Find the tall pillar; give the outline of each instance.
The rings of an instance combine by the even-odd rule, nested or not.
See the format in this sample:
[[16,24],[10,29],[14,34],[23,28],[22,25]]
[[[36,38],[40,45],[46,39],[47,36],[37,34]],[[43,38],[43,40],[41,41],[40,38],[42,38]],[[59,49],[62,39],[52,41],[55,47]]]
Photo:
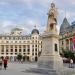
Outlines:
[[15,45],[13,45],[13,56],[12,54],[13,58],[13,62],[14,61],[15,51]]
[[22,49],[21,53],[23,56],[23,45],[21,45],[21,51]]
[[70,38],[69,40],[69,51],[70,49]]
[[6,45],[4,45],[4,57],[6,57]]
[[11,55],[10,52],[10,44],[9,46],[8,52],[9,58],[9,62],[10,60]]
[[63,43],[64,50],[66,50],[66,40],[64,38]]
[[1,44],[0,46],[0,58],[1,56]]

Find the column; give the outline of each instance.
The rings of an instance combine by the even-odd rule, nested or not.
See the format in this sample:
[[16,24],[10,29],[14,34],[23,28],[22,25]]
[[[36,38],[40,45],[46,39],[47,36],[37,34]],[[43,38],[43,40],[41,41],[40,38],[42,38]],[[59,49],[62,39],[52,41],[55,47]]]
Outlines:
[[9,44],[9,50],[8,52],[9,54],[8,53],[9,59],[10,62],[10,46]]
[[1,44],[0,46],[0,58],[1,56]]
[[19,54],[19,45],[17,45],[17,54]]
[[14,61],[15,51],[15,45],[13,45],[13,56],[12,54],[13,58],[13,62]]
[[30,44],[30,61],[32,61],[32,44]]
[[6,45],[4,45],[4,57],[6,57]]
[[21,45],[21,53],[23,57],[23,45]]
[[70,46],[70,38],[69,41],[69,51],[71,49]]
[[63,42],[63,49],[66,50],[66,39],[64,39]]

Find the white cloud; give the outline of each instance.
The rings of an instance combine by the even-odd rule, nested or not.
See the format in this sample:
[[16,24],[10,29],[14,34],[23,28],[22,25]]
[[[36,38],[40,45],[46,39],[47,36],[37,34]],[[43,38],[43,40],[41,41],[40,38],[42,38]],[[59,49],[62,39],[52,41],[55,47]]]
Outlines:
[[32,5],[33,0],[0,0],[0,5],[6,5],[6,4],[8,5],[11,4],[9,5],[14,4],[24,4],[30,6]]
[[66,2],[70,4],[75,4],[75,0],[64,0],[64,2]]
[[3,4],[10,3],[8,4],[13,3],[20,3],[21,4],[22,3],[26,5],[31,6],[34,4],[40,4],[38,5],[48,6],[46,5],[50,4],[50,2],[54,1],[52,0],[1,0],[0,3]]
[[36,4],[37,3],[41,5],[46,6],[52,1],[48,0],[36,0]]
[[0,1],[0,5],[8,5],[8,2],[3,2],[5,1],[1,2]]
[[2,27],[7,27],[13,24],[11,21],[3,21],[2,23]]
[[17,25],[15,24],[11,21],[1,21],[0,24],[0,33],[6,33],[10,32],[11,29]]

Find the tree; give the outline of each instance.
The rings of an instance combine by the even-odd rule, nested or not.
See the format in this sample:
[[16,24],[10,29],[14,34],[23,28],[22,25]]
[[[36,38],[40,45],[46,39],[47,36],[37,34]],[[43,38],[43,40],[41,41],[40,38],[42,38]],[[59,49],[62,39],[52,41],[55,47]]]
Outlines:
[[70,51],[63,51],[63,53],[64,57],[68,58],[72,58],[73,60],[74,56],[74,52]]
[[21,53],[20,55],[19,53],[17,56],[18,61],[21,61],[22,57]]

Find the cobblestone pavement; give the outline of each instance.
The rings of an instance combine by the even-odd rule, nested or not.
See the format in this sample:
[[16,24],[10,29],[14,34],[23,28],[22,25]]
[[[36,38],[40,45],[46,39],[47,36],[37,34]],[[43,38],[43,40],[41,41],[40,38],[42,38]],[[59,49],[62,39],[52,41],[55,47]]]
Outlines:
[[[30,69],[30,68],[36,68],[37,67],[37,63],[24,63],[23,65],[22,63],[9,63],[8,66],[7,70],[5,70],[2,68],[2,70],[0,70],[0,75],[43,75],[38,73],[33,73],[33,72],[32,73],[27,73],[27,72],[25,72],[27,69]],[[64,69],[66,73],[66,75],[75,75],[75,68],[68,68],[69,67],[69,64],[64,64],[65,68]],[[75,67],[75,64],[74,67]],[[71,72],[73,72],[71,73]],[[65,75],[65,73],[64,74]],[[65,69],[66,69],[66,70]],[[74,73],[73,73],[74,72]]]

